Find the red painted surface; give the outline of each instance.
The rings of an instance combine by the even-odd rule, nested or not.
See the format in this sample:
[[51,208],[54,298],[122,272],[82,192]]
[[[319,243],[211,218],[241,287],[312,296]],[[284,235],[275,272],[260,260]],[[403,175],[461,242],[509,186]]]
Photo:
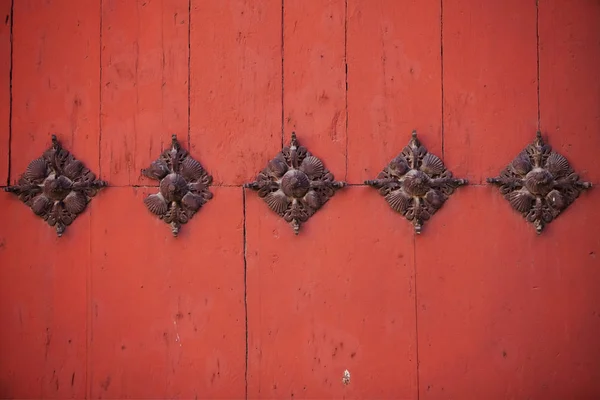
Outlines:
[[[11,1],[0,1],[0,14],[4,19],[4,23],[0,25],[0,54],[2,54],[0,61],[0,124],[4,128],[0,130],[0,143],[7,144],[9,139],[10,111],[10,92],[11,60],[10,56],[11,46]],[[4,151],[0,152],[0,184],[6,184],[8,177],[8,169],[9,157],[7,147],[3,147]]]
[[[183,143],[187,142],[188,118],[188,0],[145,1],[115,0],[102,2],[101,49],[101,138],[100,143],[102,176],[113,185],[122,186],[149,183],[140,174],[140,170],[146,167],[163,149],[165,136],[176,134]],[[100,10],[99,0],[95,1],[95,14]]]
[[191,147],[212,174],[216,184],[241,186],[245,182],[253,180],[257,172],[263,168],[267,159],[281,148],[282,72],[281,49],[281,0],[241,1],[191,1],[190,64],[191,79],[190,96],[190,127]]
[[[600,397],[600,295],[596,288],[600,277],[600,191],[596,188],[583,195],[539,236],[484,179],[497,173],[532,139],[539,125],[552,146],[564,154],[584,179],[600,184],[596,155],[600,147],[600,4],[596,1],[484,2],[472,0],[314,0],[166,0],[0,1],[0,54],[0,183],[14,182],[27,165],[49,145],[51,133],[57,133],[65,146],[109,183],[61,239],[10,194],[0,195],[0,398],[199,398],[514,399],[591,399]],[[339,192],[302,229],[299,237],[253,193],[242,190],[293,132],[338,178],[354,184]],[[406,144],[414,128],[427,148],[443,158],[456,176],[469,178],[471,185],[458,190],[416,237],[404,218],[394,214],[375,190],[363,186]],[[215,178],[214,197],[174,240],[167,225],[148,214],[141,200],[155,188],[139,173],[168,143],[173,132]],[[352,373],[349,386],[341,384],[345,369]]]

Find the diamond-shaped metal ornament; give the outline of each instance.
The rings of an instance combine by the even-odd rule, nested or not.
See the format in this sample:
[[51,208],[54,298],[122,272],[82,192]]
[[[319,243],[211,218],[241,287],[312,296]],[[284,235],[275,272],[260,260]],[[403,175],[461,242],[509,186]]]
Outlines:
[[393,209],[401,214],[414,225],[414,229],[417,234],[421,233],[423,223],[428,220],[441,208],[443,204],[458,186],[466,184],[467,180],[453,178],[452,173],[446,169],[441,159],[427,151],[417,138],[417,132],[413,131],[411,139],[408,144],[383,170],[375,180],[366,180],[365,184],[375,187]]
[[49,225],[55,227],[58,237],[62,236],[66,228],[85,210],[87,205],[100,189],[107,186],[106,182],[96,179],[96,175],[87,168],[68,151],[63,148],[55,135],[52,135],[52,145],[41,157],[30,162],[26,170],[19,179],[17,185],[5,187],[5,191],[16,194],[21,201],[31,208],[34,213],[45,220]]
[[150,212],[156,215],[166,223],[171,225],[173,235],[177,236],[182,225],[187,223],[202,206],[214,196],[208,189],[213,179],[205,170],[199,162],[192,158],[186,150],[182,148],[177,140],[176,135],[172,135],[172,143],[170,148],[165,150],[158,159],[152,162],[149,168],[142,170],[142,174],[151,179],[159,181],[159,193],[149,195],[143,200]]
[[591,183],[580,180],[578,175],[574,172],[566,158],[557,152],[552,151],[551,147],[543,142],[541,132],[537,132],[536,139],[529,145],[502,171],[498,177],[487,179],[488,183],[500,186],[500,191],[509,202],[513,209],[521,213],[527,221],[534,225],[538,234],[563,211],[574,202],[583,190],[591,188]]
[[300,226],[319,210],[335,193],[339,189],[345,186],[344,182],[335,181],[333,176],[325,167],[322,161],[310,153],[306,147],[299,145],[296,135],[292,133],[290,146],[284,147],[281,152],[277,154],[257,176],[256,181],[243,186],[258,191],[258,195],[266,202],[269,207],[291,225],[296,236],[299,232]]

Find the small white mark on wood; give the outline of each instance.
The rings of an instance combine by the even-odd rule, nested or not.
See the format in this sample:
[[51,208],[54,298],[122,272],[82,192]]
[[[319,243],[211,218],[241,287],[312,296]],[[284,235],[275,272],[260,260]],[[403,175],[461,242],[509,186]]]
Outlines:
[[350,372],[347,370],[345,370],[343,374],[342,383],[345,385],[349,385],[350,381]]
[[173,322],[175,327],[175,331],[176,335],[175,340],[178,344],[179,342],[179,346],[182,347],[182,345],[179,334],[178,333],[177,323],[176,320],[173,320]]

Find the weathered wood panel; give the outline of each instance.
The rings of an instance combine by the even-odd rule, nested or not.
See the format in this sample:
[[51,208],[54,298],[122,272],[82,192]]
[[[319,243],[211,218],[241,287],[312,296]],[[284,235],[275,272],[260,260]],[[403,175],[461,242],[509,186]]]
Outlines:
[[[84,398],[86,394],[87,304],[87,287],[90,264],[90,218],[96,207],[93,201],[86,213],[78,217],[59,240],[54,230],[10,194],[2,194],[2,227],[0,252],[0,318],[3,327],[0,339],[1,397],[32,398]],[[31,1],[14,1],[14,47],[11,180],[15,181],[33,159],[39,157],[51,143],[51,134],[56,133],[64,146],[93,170],[98,171],[99,79],[99,1],[73,2],[66,0],[46,2]]]
[[[443,228],[417,238],[418,319],[420,368],[420,398],[425,399],[463,398],[482,399],[528,398],[536,399],[595,398],[599,392],[596,364],[600,350],[597,338],[600,332],[597,283],[600,278],[597,255],[600,250],[600,240],[596,228],[600,222],[600,212],[593,210],[593,204],[600,202],[600,193],[592,192],[581,197],[572,209],[558,219],[540,236],[520,216],[508,211],[506,202],[495,189],[484,187],[467,187],[456,193],[454,200],[446,203],[444,212],[436,216]],[[581,236],[586,231],[595,233]]]
[[11,81],[11,59],[12,55],[11,51],[12,11],[12,0],[2,0],[0,3],[0,18],[3,18],[4,22],[0,21],[0,128],[0,184],[3,185],[7,183],[9,176],[9,151],[10,119],[11,93],[10,85]]
[[270,156],[280,149],[282,99],[281,94],[281,0],[200,1],[192,0],[191,17],[191,90],[190,94],[191,114],[191,146],[202,162],[212,173],[216,184],[239,185],[252,180]]
[[[591,382],[597,378],[590,368],[599,350],[591,342],[600,330],[594,315],[598,298],[590,283],[598,279],[595,256],[600,245],[597,235],[574,236],[596,225],[600,214],[590,208],[595,195],[585,194],[538,237],[533,227],[512,209],[496,188],[482,185],[486,177],[494,176],[534,139],[538,108],[537,87],[536,4],[513,1],[497,4],[468,1],[443,2],[444,71],[444,147],[447,164],[458,175],[465,175],[476,185],[458,190],[435,219],[441,228],[416,239],[418,289],[419,375],[421,398],[541,398],[587,397],[595,393]],[[551,81],[562,78],[547,76]]]
[[[262,0],[105,0],[0,1],[0,144],[0,182],[13,181],[50,143],[50,134],[56,133],[67,148],[113,186],[102,191],[62,238],[9,193],[0,197],[0,398],[399,398],[416,399],[593,398],[600,397],[598,264],[600,215],[597,188],[583,195],[539,236],[484,179],[497,174],[534,136],[538,123],[553,147],[565,155],[584,179],[600,184],[595,152],[600,147],[600,46],[600,5],[593,1],[500,2],[412,0]],[[292,131],[340,179],[358,185],[343,189],[303,226],[298,237],[255,193],[241,189],[289,139]],[[473,186],[459,189],[416,237],[406,219],[394,213],[374,189],[363,187],[406,143],[415,128],[427,149],[443,157],[456,176],[469,178]],[[139,172],[168,145],[173,132],[215,178],[214,197],[173,239],[169,227],[146,210],[142,201],[156,183],[141,177]],[[352,374],[348,387],[341,382],[346,368]],[[11,111],[10,66],[13,70]]]
[[245,389],[245,332],[242,191],[238,188],[211,188],[215,198],[206,204],[182,230],[177,238],[172,237],[170,226],[147,212],[142,199],[154,189],[150,188],[111,188],[98,204],[103,211],[94,215],[91,228],[93,236],[92,259],[92,318],[93,338],[90,356],[92,398],[147,398],[220,399],[243,398]]
[[[350,358],[350,351],[333,347],[357,346],[351,332],[342,333],[339,325],[335,333],[325,310],[317,311],[311,297],[319,294],[318,282],[326,282],[330,273],[320,270],[327,264],[321,256],[310,260],[310,254],[323,249],[315,236],[311,241],[312,245],[304,239],[294,238],[291,228],[284,223],[266,226],[267,221],[275,222],[279,217],[267,216],[271,211],[257,199],[256,193],[248,193],[250,207],[247,211],[248,313],[249,350],[248,355],[248,397],[321,397],[340,392],[338,384],[343,372],[336,361]],[[296,130],[300,143],[325,162],[326,167],[340,180],[344,178],[346,150],[345,65],[345,1],[318,1],[310,2],[296,1],[279,2],[282,27],[278,33],[283,39],[282,57],[283,77],[283,126],[277,147],[289,143],[291,132]],[[328,221],[334,211],[331,206],[337,198],[317,213],[303,229],[302,235],[313,232],[311,236],[329,231]],[[262,252],[266,252],[270,267],[256,260]],[[340,298],[321,299],[334,309]],[[293,241],[274,242],[272,237],[280,236]],[[265,223],[264,228],[257,228],[258,218]],[[292,294],[297,295],[297,302],[289,301]],[[258,168],[263,168],[268,158],[262,160]],[[298,310],[304,310],[307,314],[299,315]],[[298,353],[303,361],[297,362]]]
[[345,59],[345,0],[317,0],[309,2],[298,0],[283,1],[283,69],[284,95],[283,99],[284,133],[284,143],[289,143],[291,132],[296,131],[300,142],[326,161],[328,169],[341,181],[346,173],[346,82]]
[[495,176],[528,143],[534,139],[537,126],[537,76],[536,3],[517,0],[498,2],[483,2],[475,0],[443,0],[443,80],[444,108],[444,159],[455,175],[466,178],[473,184],[485,183],[487,177]]
[[146,185],[156,184],[140,175],[140,170],[147,167],[170,142],[171,134],[177,134],[182,143],[187,143],[188,135],[188,43],[189,23],[188,0],[149,1],[113,0],[103,0],[102,9],[102,93],[101,166],[104,177],[113,185],[120,186],[141,184]]
[[[254,192],[246,194],[248,331],[249,337],[248,398],[416,398],[416,338],[414,312],[413,251],[412,227],[389,217],[389,206],[367,188],[347,188],[338,193],[302,227],[297,238],[288,224],[272,212]],[[348,369],[352,378],[348,387],[342,384],[343,372]]]
[[348,130],[348,182],[361,184],[367,179],[374,179],[386,164],[401,151],[410,139],[412,130],[417,129],[423,142],[430,151],[442,156],[441,123],[442,119],[441,64],[441,17],[440,2],[436,0],[402,2],[401,7],[395,0],[348,0],[348,109],[349,113]]
[[550,0],[539,3],[540,77],[540,105],[541,125],[543,132],[549,135],[549,143],[569,159],[570,163],[583,178],[596,183],[600,183],[600,168],[596,167],[596,155],[600,147],[600,81],[598,77],[600,69],[600,3],[592,1],[582,2],[573,2],[566,0]]

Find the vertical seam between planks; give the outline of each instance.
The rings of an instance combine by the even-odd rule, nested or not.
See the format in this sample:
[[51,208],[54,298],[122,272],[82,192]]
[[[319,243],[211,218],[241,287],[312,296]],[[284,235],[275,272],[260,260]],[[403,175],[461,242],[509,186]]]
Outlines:
[[[135,114],[132,119],[133,127],[133,139],[134,147],[137,147],[138,141],[138,122],[142,119],[138,117],[141,113],[140,106],[139,76],[140,68],[140,47],[141,27],[140,4],[136,3],[136,10],[135,23],[136,27],[136,39],[133,43],[135,58],[135,76],[134,80],[135,96]],[[132,157],[132,165],[136,166],[136,160],[137,152],[133,150],[133,154],[129,153]],[[131,176],[132,170],[129,164],[127,168],[128,174],[128,182],[131,182],[132,178]],[[139,171],[138,171],[135,178],[139,183]],[[142,134],[139,136],[143,136],[143,132]]]
[[536,41],[537,73],[537,130],[541,132],[541,115],[540,84],[540,42],[539,19],[539,0],[536,0]]
[[441,144],[442,160],[446,159],[445,158],[445,140],[444,111],[444,63],[443,40],[443,0],[440,0],[440,57],[441,79]]
[[192,0],[188,0],[188,75],[187,79],[188,89],[187,119],[188,117],[187,126],[187,131],[188,151],[191,151],[191,17],[191,13],[192,5],[191,7]]
[[416,361],[416,376],[417,396],[417,400],[420,399],[420,378],[419,369],[420,365],[419,352],[419,341],[418,318],[418,303],[417,280],[417,258],[416,237],[416,233],[413,232],[413,266],[414,280],[413,278],[414,286],[414,293],[415,301],[414,299],[415,319],[415,343],[416,355],[415,353]]
[[345,176],[344,180],[347,181],[348,179],[348,146],[349,140],[348,136],[349,126],[348,96],[348,91],[349,87],[348,82],[348,20],[348,0],[345,0],[344,19],[344,52],[345,74],[345,136],[346,134],[345,143]]
[[10,10],[10,29],[9,34],[10,46],[9,51],[10,55],[9,70],[9,109],[8,132],[8,153],[7,184],[8,187],[10,184],[11,173],[12,153],[11,149],[12,147],[12,131],[13,109],[13,60],[14,38],[13,34],[14,20],[14,0],[12,0]]
[[91,360],[91,353],[93,333],[93,325],[92,282],[92,248],[93,244],[92,235],[93,231],[92,226],[93,210],[90,210],[89,229],[89,256],[87,269],[86,294],[86,300],[87,304],[86,311],[87,316],[86,355],[86,363],[85,386],[86,393],[85,398],[90,400],[92,390],[91,388],[92,384],[91,375],[92,377],[91,368],[92,365]]
[[[87,270],[86,293],[86,300],[87,304],[86,311],[87,334],[86,337],[86,363],[85,386],[85,398],[90,399],[92,395],[92,358],[91,351],[92,347],[93,329],[92,278],[92,227],[93,211],[90,209],[89,232],[89,261]],[[98,165],[99,177],[102,173],[102,156],[102,123],[103,111],[102,107],[103,103],[103,84],[103,68],[102,64],[103,44],[103,0],[99,0],[99,91],[99,95],[98,148]]]
[[99,0],[100,6],[99,46],[99,121],[98,144],[99,148],[98,159],[99,164],[98,166],[99,176],[102,176],[102,135],[103,103],[103,67],[102,63],[103,45],[103,0]]
[[282,0],[281,3],[281,149],[284,145],[285,116],[284,118],[285,113],[284,104],[284,6],[285,0]]
[[[161,107],[160,105],[161,113],[161,118],[160,125],[163,130],[165,128],[164,117],[164,110],[165,88],[165,57],[164,30],[164,2],[165,1],[161,0],[160,8],[161,14],[161,30],[160,34],[161,56],[161,70],[160,91],[161,91],[160,95]],[[168,132],[171,134],[176,134],[180,132]]]
[[244,277],[244,299],[245,321],[245,390],[245,399],[248,399],[248,380],[249,344],[248,339],[249,335],[248,328],[248,315],[247,292],[247,237],[246,208],[246,191],[242,186],[242,194],[243,216],[243,255]]

